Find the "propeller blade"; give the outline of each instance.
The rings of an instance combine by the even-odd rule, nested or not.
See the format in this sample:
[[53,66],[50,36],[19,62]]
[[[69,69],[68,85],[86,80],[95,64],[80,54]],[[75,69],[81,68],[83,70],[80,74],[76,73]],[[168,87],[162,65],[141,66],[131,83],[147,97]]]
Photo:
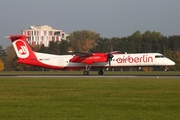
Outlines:
[[114,57],[112,54],[108,53],[107,57],[108,55],[107,61],[109,64],[109,66],[111,66],[111,62],[113,57]]

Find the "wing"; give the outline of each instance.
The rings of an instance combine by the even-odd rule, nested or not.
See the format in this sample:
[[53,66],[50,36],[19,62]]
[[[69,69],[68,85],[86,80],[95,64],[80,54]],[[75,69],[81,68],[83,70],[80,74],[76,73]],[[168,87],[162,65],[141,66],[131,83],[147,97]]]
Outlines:
[[73,52],[72,54],[76,55],[77,56],[84,57],[93,56],[93,53],[85,52]]

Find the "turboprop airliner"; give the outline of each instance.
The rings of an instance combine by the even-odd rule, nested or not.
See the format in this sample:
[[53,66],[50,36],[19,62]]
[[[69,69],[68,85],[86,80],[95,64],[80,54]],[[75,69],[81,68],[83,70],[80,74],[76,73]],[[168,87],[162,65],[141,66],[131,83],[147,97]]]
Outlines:
[[78,52],[74,52],[74,54],[70,55],[56,55],[43,53],[35,52],[33,51],[26,40],[26,36],[24,35],[12,35],[7,37],[11,40],[14,48],[18,58],[17,62],[20,63],[28,65],[37,66],[45,68],[55,69],[64,70],[70,70],[85,69],[83,73],[85,75],[89,75],[89,72],[90,68],[99,68],[98,74],[103,76],[104,72],[103,69],[106,68],[127,67],[140,67],[147,66],[145,67],[156,66],[163,66],[165,67],[175,65],[175,62],[174,62],[160,53],[140,53],[130,54],[124,53],[126,54],[120,54],[120,53],[116,51],[107,53],[94,53]]

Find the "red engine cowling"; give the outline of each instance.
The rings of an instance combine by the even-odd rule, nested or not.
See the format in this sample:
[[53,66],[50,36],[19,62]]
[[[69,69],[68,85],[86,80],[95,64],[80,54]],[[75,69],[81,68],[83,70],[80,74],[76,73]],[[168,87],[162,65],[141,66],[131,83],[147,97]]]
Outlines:
[[107,62],[108,54],[104,53],[94,53],[93,55],[81,56],[76,56],[76,55],[69,61],[72,62],[76,62],[80,63],[81,62],[82,63],[89,64],[89,65],[94,63],[103,62]]

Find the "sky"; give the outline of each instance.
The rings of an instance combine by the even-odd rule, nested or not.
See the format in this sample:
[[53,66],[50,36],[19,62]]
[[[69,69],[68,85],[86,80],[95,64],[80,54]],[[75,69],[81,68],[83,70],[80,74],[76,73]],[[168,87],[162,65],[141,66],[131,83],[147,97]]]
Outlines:
[[0,44],[5,48],[12,43],[9,40],[3,37],[5,36],[15,34],[21,34],[21,29],[29,29],[29,26],[34,25],[48,25],[55,29],[60,29],[68,34],[78,30],[90,30],[99,33],[101,37],[105,37],[109,38],[116,37],[125,37],[131,35],[138,30],[142,33],[148,30],[153,31],[159,32],[163,35],[168,36],[176,35],[180,35],[180,13],[179,15],[180,7],[180,0],[117,0],[0,0]]

